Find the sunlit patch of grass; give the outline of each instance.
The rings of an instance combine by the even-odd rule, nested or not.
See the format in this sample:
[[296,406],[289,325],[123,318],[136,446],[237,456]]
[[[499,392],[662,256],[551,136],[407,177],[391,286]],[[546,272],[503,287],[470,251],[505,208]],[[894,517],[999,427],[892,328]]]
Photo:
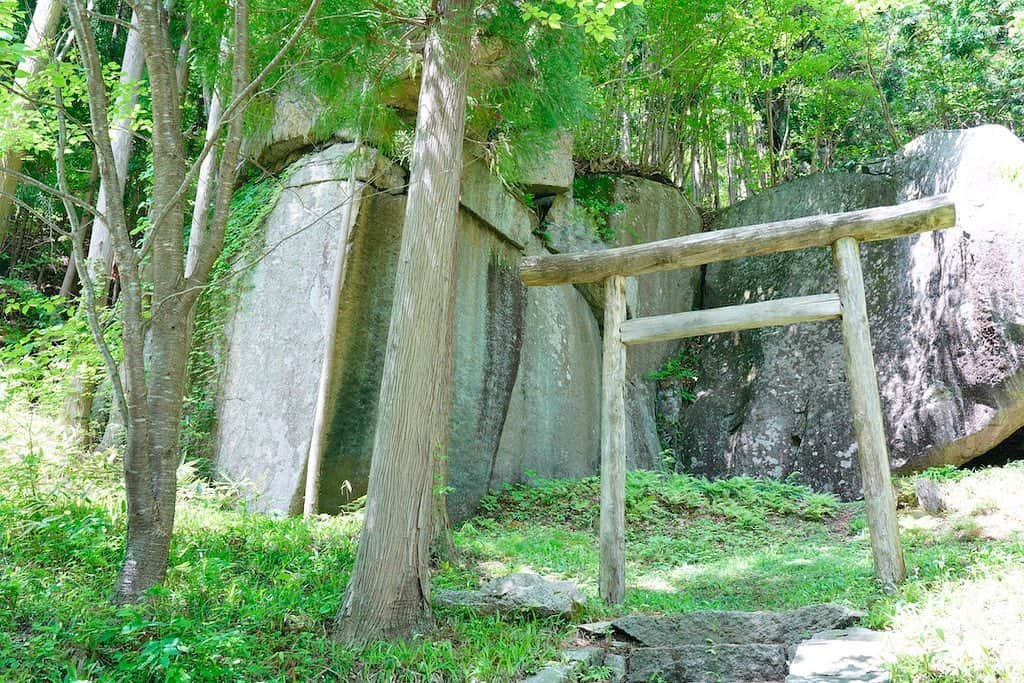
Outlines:
[[964,577],[943,582],[922,593],[919,600],[898,611],[892,619],[892,645],[898,655],[894,667],[896,681],[1024,681],[1024,650],[1020,646],[1020,635],[1024,629],[1024,610],[1020,596],[1024,596],[1024,570],[1019,565],[1021,558],[1019,554],[1014,563],[994,565],[987,563]]

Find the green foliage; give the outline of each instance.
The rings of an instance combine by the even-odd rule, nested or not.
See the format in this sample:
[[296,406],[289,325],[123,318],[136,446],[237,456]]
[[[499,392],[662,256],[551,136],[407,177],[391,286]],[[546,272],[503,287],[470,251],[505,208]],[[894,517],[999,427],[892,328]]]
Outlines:
[[573,200],[577,210],[582,211],[584,215],[593,225],[596,236],[604,242],[613,242],[619,237],[610,225],[609,220],[611,216],[624,210],[625,204],[618,202],[614,202],[614,193],[615,185],[612,177],[603,175],[577,177],[573,183]]
[[[563,621],[476,614],[462,608],[439,608],[437,630],[403,644],[379,643],[360,651],[343,648],[329,636],[354,559],[361,515],[321,516],[308,521],[247,513],[230,487],[211,486],[190,469],[180,471],[179,520],[167,581],[140,606],[117,608],[107,600],[121,557],[125,519],[118,461],[0,439],[0,477],[5,483],[0,516],[0,679],[17,683],[40,680],[145,681],[302,680],[382,681],[517,681],[557,656],[574,629]],[[1024,544],[1018,539],[982,542],[935,531],[904,530],[909,576],[907,584],[893,595],[882,595],[874,582],[861,503],[845,504],[792,484],[740,478],[713,482],[684,476],[634,472],[627,477],[629,586],[624,607],[608,608],[591,599],[588,619],[633,612],[681,613],[698,609],[784,609],[830,600],[869,610],[865,624],[899,633],[918,612],[928,628],[958,629],[964,613],[948,609],[933,620],[935,605],[951,599],[977,601],[976,581],[1003,584],[1007,600],[1017,600],[1012,577],[1023,576]],[[441,563],[434,575],[435,588],[472,588],[495,574],[528,569],[573,580],[593,599],[597,590],[597,481],[536,481],[533,487],[515,486],[485,500],[488,512],[465,523],[454,534],[459,561]],[[896,681],[939,680],[939,670],[929,679],[918,662],[900,657],[895,666]],[[963,677],[998,668],[996,655],[958,665]],[[0,411],[0,431],[13,435],[9,420],[24,421],[26,416]],[[967,475],[977,481],[1000,473]],[[595,679],[602,672],[595,668],[584,675]]]
[[[68,391],[67,381],[72,377],[91,386],[96,386],[105,375],[105,365],[94,343],[84,311],[78,308],[68,309],[67,302],[56,296],[44,296],[33,285],[19,280],[0,279],[0,359],[0,379],[10,395],[25,399],[54,415]],[[107,343],[116,357],[120,354],[120,326],[113,311],[105,311],[100,318]]]
[[996,122],[1024,134],[1024,4],[1018,0],[912,0],[852,2],[777,0],[767,3],[729,3],[722,0],[647,0],[642,7],[626,8],[618,29],[621,39],[590,51],[583,67],[593,86],[591,104],[598,112],[576,128],[577,152],[597,170],[627,167],[667,176],[713,208],[791,177],[830,168],[854,168],[886,154],[928,129],[965,127]]
[[598,43],[615,38],[616,32],[611,20],[620,11],[632,4],[641,5],[644,0],[554,0],[543,7],[539,3],[529,2],[523,3],[521,8],[524,18],[538,23],[552,29],[562,29],[563,16],[559,9],[569,13],[576,25],[583,29],[584,33]]
[[677,355],[671,357],[665,361],[661,368],[656,371],[646,375],[646,379],[658,381],[667,380],[694,380],[698,378],[694,366],[694,359],[688,354],[681,350]]
[[[121,559],[125,519],[118,488],[116,464],[93,479],[78,470],[61,472],[37,457],[4,452],[0,444],[0,476],[6,484],[0,508],[0,679],[14,683],[45,680],[144,681],[356,681],[517,680],[557,655],[559,643],[570,633],[564,622],[495,615],[479,616],[462,609],[437,609],[437,631],[410,643],[378,643],[358,652],[344,648],[329,636],[354,559],[360,517],[323,517],[307,522],[246,513],[233,498],[186,475],[181,486],[178,522],[167,581],[140,606],[115,607],[107,600]],[[460,576],[461,568],[442,568],[439,583],[453,585],[476,579]]]
[[[633,471],[626,474],[626,513],[629,526],[642,528],[694,514],[709,514],[731,520],[749,528],[762,528],[770,519],[782,516],[794,516],[801,519],[822,520],[836,513],[838,502],[834,495],[814,493],[806,487],[790,483],[740,478],[713,481],[684,474]],[[486,517],[570,527],[579,531],[594,528],[599,510],[599,482],[595,477],[578,481],[534,479],[527,485],[508,485],[500,492],[486,496],[480,503],[480,509]]]
[[970,471],[959,468],[953,465],[946,465],[927,469],[917,473],[917,477],[929,479],[936,481],[959,481],[970,475]]

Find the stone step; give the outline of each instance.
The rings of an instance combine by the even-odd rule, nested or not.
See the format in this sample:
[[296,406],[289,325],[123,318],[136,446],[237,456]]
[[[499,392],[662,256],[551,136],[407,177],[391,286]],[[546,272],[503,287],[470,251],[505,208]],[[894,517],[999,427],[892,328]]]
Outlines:
[[765,683],[771,681],[783,681],[788,672],[786,650],[783,644],[754,644],[680,645],[669,647],[640,647],[630,652],[626,679],[627,683],[647,683],[652,680],[683,683]]
[[864,615],[840,605],[824,604],[780,612],[705,611],[673,616],[627,616],[611,622],[613,628],[645,646],[655,648],[687,645],[726,644],[794,644],[822,631],[847,627],[859,620]]
[[790,665],[789,675],[785,683],[888,683],[891,678],[884,665],[885,638],[883,634],[860,628],[852,628],[839,631],[834,630],[820,633],[798,645]]

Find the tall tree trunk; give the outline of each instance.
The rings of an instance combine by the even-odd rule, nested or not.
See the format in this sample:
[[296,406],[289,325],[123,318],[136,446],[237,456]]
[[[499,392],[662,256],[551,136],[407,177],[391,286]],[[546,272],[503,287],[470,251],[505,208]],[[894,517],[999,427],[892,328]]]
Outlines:
[[696,134],[691,144],[690,161],[690,176],[692,188],[692,201],[695,206],[700,206],[703,198],[702,192],[703,184],[703,178],[700,165],[700,149],[698,140]]
[[[208,228],[210,208],[216,182],[216,170],[217,162],[216,155],[211,153],[203,161],[200,168],[190,228],[185,270],[186,276],[191,276],[194,272],[200,247]],[[223,113],[223,106],[218,87],[213,87],[211,91],[210,105],[207,120],[206,141],[210,142],[219,131]]]
[[338,618],[338,636],[343,642],[362,644],[380,639],[404,639],[430,624],[429,548],[433,531],[434,460],[446,456],[451,405],[453,310],[451,294],[454,280],[456,231],[472,20],[472,0],[440,0],[426,39],[408,196],[381,390],[364,525],[354,570]]
[[[117,583],[115,601],[134,602],[165,576],[174,516],[181,418],[191,329],[190,302],[180,295],[184,279],[183,200],[178,189],[186,179],[185,157],[181,124],[181,96],[166,10],[158,0],[146,0],[135,4],[137,23],[149,75],[153,110],[152,154],[153,174],[151,245],[152,303],[150,307],[151,339],[148,358],[150,367],[143,408],[130,417],[128,445],[125,454],[128,531],[125,560]],[[127,374],[145,374],[144,339],[138,339],[133,346],[134,358],[126,360]],[[131,438],[134,431],[145,434],[145,440]],[[129,283],[123,280],[123,296],[127,295]],[[141,430],[139,421],[147,423]]]
[[[129,30],[122,62],[120,75],[121,95],[114,104],[117,117],[111,126],[109,134],[117,176],[116,183],[112,183],[106,178],[101,178],[96,204],[97,212],[90,239],[87,260],[92,281],[98,283],[101,300],[105,300],[109,285],[107,279],[112,272],[113,260],[113,247],[109,226],[104,218],[108,210],[108,193],[124,194],[128,165],[133,147],[132,112],[138,100],[138,84],[141,79],[145,60],[139,31],[134,28]],[[134,27],[138,21],[137,13],[133,12],[131,22]]]
[[[78,273],[76,260],[73,253],[69,257],[68,265],[62,283],[60,294],[61,298],[68,298],[73,294],[75,287],[78,282]],[[93,205],[94,198],[94,189],[98,185],[99,179],[99,168],[98,157],[94,154],[91,162],[86,199],[86,204]],[[91,218],[88,218],[85,222],[83,229],[91,228]]]
[[[83,281],[91,332],[101,350],[126,429],[124,463],[128,529],[125,560],[115,588],[115,602],[134,602],[165,576],[174,516],[181,419],[192,324],[191,312],[221,250],[234,182],[237,176],[245,107],[261,84],[308,28],[320,4],[314,0],[288,39],[255,79],[248,80],[248,0],[234,0],[234,16],[230,106],[225,107],[226,132],[222,144],[205,146],[202,154],[219,153],[218,186],[215,193],[208,237],[201,246],[192,278],[184,274],[184,196],[198,174],[199,164],[187,165],[182,124],[182,90],[171,38],[169,11],[157,0],[136,0],[134,6],[149,78],[153,119],[151,142],[153,171],[149,232],[137,250],[126,224],[123,194],[109,192],[107,218],[122,286],[121,296],[124,381],[104,342],[90,278]],[[101,61],[83,0],[69,0],[69,10],[88,88],[90,126],[103,181],[119,186],[107,115],[108,99]],[[57,148],[58,170],[80,271],[85,269],[81,226],[67,186],[63,152],[67,141],[65,121],[58,107],[62,136]],[[148,291],[144,287],[139,263],[145,254],[150,257]]]
[[768,158],[768,165],[769,181],[773,187],[777,182],[775,124],[773,107],[774,103],[772,90],[769,88],[765,94],[765,117],[766,139],[766,146]]
[[[16,78],[14,82],[14,91],[24,91],[29,81],[38,74],[47,61],[43,53],[54,39],[61,15],[62,5],[61,0],[39,0],[35,7],[25,41],[26,48],[34,53],[22,60],[16,70],[25,74]],[[11,198],[18,188],[18,177],[0,172],[0,246],[5,239],[13,203]],[[13,172],[20,172],[25,151],[12,149],[4,151],[0,166]],[[23,100],[21,106],[29,106]]]

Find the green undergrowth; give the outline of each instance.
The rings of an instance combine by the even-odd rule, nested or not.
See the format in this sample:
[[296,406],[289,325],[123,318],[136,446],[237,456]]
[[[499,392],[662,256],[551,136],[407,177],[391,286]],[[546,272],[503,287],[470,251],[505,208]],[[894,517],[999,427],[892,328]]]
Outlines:
[[[73,453],[54,457],[59,441],[41,434],[0,443],[0,676],[5,681],[518,681],[557,656],[572,634],[572,625],[559,619],[537,620],[522,616],[481,616],[459,609],[436,609],[437,629],[406,644],[380,644],[355,652],[340,645],[329,636],[353,562],[361,520],[357,514],[302,521],[247,512],[232,486],[208,484],[191,469],[183,469],[178,523],[167,580],[143,606],[117,608],[107,602],[122,553],[124,514],[116,457]],[[884,596],[874,584],[861,504],[844,504],[794,483],[767,482],[746,478],[712,481],[683,475],[635,472],[627,477],[627,528],[628,585],[625,605],[610,609],[596,600],[598,481],[532,481],[530,486],[511,486],[484,500],[482,513],[455,529],[456,556],[434,568],[434,588],[473,588],[490,577],[525,569],[576,582],[590,599],[583,620],[632,612],[676,614],[698,609],[775,609],[833,600],[867,611],[866,625],[916,638],[915,623],[939,624],[965,612],[950,595],[976,601],[978,580],[998,584],[1024,560],[1024,548],[1017,537],[986,541],[951,519],[947,528],[904,528],[910,579],[898,593]],[[926,655],[908,654],[897,662],[897,681],[976,680],[938,677]],[[984,660],[970,671],[999,671],[994,663]]]

